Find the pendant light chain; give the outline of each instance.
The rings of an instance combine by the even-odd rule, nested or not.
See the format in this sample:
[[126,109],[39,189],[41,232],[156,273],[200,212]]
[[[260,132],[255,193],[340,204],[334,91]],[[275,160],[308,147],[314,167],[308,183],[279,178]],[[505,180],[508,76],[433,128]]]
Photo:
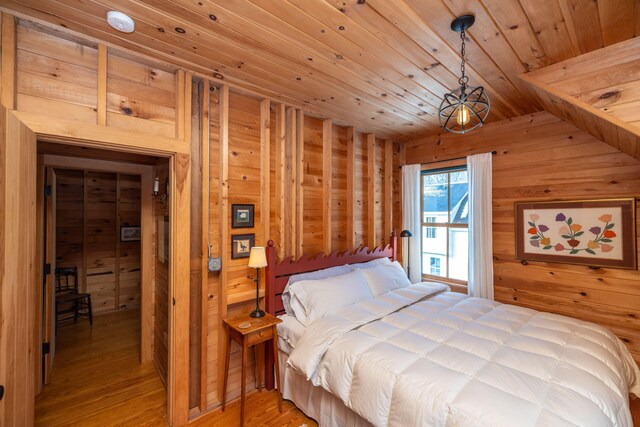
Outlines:
[[465,29],[463,28],[460,33],[462,42],[461,47],[461,76],[459,79],[459,83],[462,88],[462,93],[465,93],[466,86],[469,80],[465,73],[465,68],[466,62],[465,58],[466,54],[465,41],[466,38]]

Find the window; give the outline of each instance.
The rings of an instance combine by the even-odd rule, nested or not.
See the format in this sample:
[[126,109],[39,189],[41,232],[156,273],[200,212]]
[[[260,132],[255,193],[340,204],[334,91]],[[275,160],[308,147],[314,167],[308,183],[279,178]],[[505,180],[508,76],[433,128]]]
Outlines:
[[430,257],[430,274],[434,276],[440,276],[440,258],[432,257]]
[[423,171],[421,178],[423,196],[422,201],[422,237],[421,241],[423,266],[422,274],[427,278],[448,279],[453,282],[465,284],[467,280],[468,266],[468,181],[466,168],[459,167],[444,170],[428,171]]
[[[425,238],[429,239],[433,239],[437,238],[436,229],[435,227],[427,227],[425,231]],[[425,222],[428,223],[434,223],[436,219],[436,217],[430,216],[425,216]]]

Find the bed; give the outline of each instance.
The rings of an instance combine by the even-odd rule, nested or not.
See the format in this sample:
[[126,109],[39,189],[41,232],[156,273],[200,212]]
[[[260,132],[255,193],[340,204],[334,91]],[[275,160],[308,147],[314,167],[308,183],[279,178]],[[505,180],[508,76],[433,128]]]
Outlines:
[[[446,285],[434,282],[375,289],[376,281],[392,268],[377,266],[369,270],[363,265],[385,258],[391,262],[396,260],[396,236],[392,235],[388,246],[372,250],[362,249],[328,255],[306,256],[296,262],[290,258],[277,262],[273,241],[267,246],[266,310],[284,319],[279,328],[279,358],[283,396],[323,426],[359,426],[380,425],[403,426],[632,426],[628,393],[640,395],[640,371],[623,344],[609,330],[588,322],[450,292]],[[319,284],[325,285],[335,300],[350,298],[353,292],[343,294],[335,290],[360,281],[362,275],[368,280],[373,297],[356,301],[318,315],[309,310],[309,318],[291,316],[290,292],[310,289]],[[297,285],[286,286],[293,277],[344,267],[352,272],[325,278],[299,281]],[[272,359],[267,361],[268,386],[273,386]]]

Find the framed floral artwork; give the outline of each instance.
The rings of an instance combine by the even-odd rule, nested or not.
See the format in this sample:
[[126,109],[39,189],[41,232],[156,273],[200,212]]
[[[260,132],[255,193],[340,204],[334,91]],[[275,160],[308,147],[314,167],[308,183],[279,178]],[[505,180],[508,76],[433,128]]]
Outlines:
[[630,269],[637,269],[636,243],[635,198],[619,199],[537,202],[515,202],[516,244],[516,258],[522,260],[579,264],[597,267],[608,267]]

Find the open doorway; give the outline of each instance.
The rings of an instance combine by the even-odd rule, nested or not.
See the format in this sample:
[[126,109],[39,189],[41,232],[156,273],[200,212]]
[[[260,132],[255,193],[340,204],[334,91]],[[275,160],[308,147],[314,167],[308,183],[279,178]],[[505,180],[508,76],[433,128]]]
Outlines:
[[[156,157],[40,142],[38,146],[39,169],[46,188],[39,196],[43,218],[43,245],[42,356],[42,389],[36,400],[35,425],[90,424],[93,419],[111,420],[116,424],[138,423],[142,414],[134,408],[144,408],[144,422],[166,422],[167,405],[168,319],[169,199],[168,188],[169,160]],[[156,176],[164,183],[151,191],[143,191]]]

